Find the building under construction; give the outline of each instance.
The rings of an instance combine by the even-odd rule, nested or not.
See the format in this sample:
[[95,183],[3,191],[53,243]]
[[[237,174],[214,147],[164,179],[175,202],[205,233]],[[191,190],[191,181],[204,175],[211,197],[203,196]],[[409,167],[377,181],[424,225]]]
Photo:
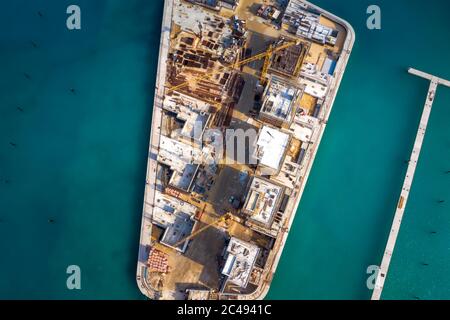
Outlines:
[[302,90],[294,85],[277,76],[271,76],[263,94],[262,101],[262,106],[258,117],[263,121],[274,125],[275,126],[288,128],[293,120],[296,111],[296,107],[302,95]]
[[[274,53],[271,60],[270,69],[273,72],[278,73],[284,76],[293,77],[298,77],[304,58],[307,53],[310,45],[306,42],[298,42],[298,43],[285,49],[279,51]],[[275,43],[275,47],[287,42],[295,40],[282,38]]]
[[264,228],[270,229],[275,219],[282,219],[278,213],[278,209],[283,198],[284,191],[283,187],[267,179],[259,177],[254,177],[247,192],[246,201],[243,207],[243,213],[248,216],[248,221],[250,225],[258,225]]
[[171,44],[168,59],[167,82],[169,88],[188,83],[176,90],[205,101],[209,101],[213,103],[227,103],[238,99],[242,82],[239,73],[226,67],[234,63],[240,54],[246,40],[245,36],[237,36],[233,29],[235,25],[231,19],[227,19],[218,15],[201,9],[197,6],[180,6],[172,25]]

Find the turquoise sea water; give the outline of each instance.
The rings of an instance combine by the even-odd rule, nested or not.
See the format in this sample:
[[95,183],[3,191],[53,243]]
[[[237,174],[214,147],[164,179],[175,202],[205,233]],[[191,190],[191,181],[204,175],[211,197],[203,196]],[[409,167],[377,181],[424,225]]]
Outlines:
[[[0,16],[0,292],[0,298],[62,299],[142,299],[134,281],[148,144],[163,1],[121,0],[33,1],[18,0],[3,4]],[[357,31],[357,41],[285,250],[268,297],[276,299],[368,299],[371,292],[365,287],[367,266],[380,263],[382,254],[406,168],[404,161],[409,156],[428,85],[426,81],[406,74],[409,65],[450,79],[449,41],[450,23],[446,20],[450,5],[447,1],[429,1],[425,7],[417,0],[377,1],[382,9],[382,31],[370,31],[365,27],[366,9],[372,2],[364,0],[335,1],[317,0],[317,4],[348,20]],[[441,173],[450,169],[450,89],[439,88],[422,155],[383,298],[449,298],[449,234],[450,177]],[[69,32],[65,27],[66,7],[75,3],[81,6],[82,14],[82,30]],[[72,264],[80,265],[82,272],[82,291],[66,290],[66,267]],[[435,200],[443,198],[449,202],[439,206]]]
[[[134,278],[137,254],[147,151],[163,3],[139,0],[69,1],[23,1],[5,2],[1,15],[1,56],[0,177],[11,181],[0,185],[0,262],[0,298],[121,298],[138,299],[143,298],[137,289]],[[81,8],[83,30],[69,32],[65,25],[67,5],[77,3]],[[82,274],[82,291],[70,291],[66,289],[66,267],[72,264],[80,265]],[[17,143],[17,148],[10,147],[9,142]],[[56,220],[54,224],[48,224],[48,218]],[[17,111],[16,106],[21,106],[25,112]],[[32,76],[29,81],[22,73]],[[70,93],[70,88],[75,88],[75,94]],[[35,49],[30,41],[39,45]]]

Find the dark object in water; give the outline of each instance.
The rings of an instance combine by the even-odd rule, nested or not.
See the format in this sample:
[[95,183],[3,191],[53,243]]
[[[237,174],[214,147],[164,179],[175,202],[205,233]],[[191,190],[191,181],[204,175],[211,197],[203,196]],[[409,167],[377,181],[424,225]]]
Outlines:
[[74,88],[70,88],[70,92],[74,94],[76,94],[76,90]]
[[437,232],[435,231],[430,231],[430,234],[437,234]]
[[37,43],[36,43],[32,41],[31,42],[32,46],[35,48],[39,47],[38,46]]
[[421,298],[417,296],[414,296],[414,299],[419,300],[421,300]]
[[12,143],[14,142],[9,142],[12,147],[16,147],[18,145],[14,143]]
[[444,203],[446,201],[444,200],[438,200],[438,203]]
[[31,78],[31,76],[29,74],[25,73],[22,74],[24,75],[26,79],[30,80]]
[[53,219],[48,219],[49,224],[50,223],[54,223],[56,221]]
[[39,17],[43,17],[43,15],[41,11],[38,11],[38,13]]
[[24,109],[22,107],[18,106],[17,109],[18,110],[21,112],[24,112]]
[[429,264],[424,262],[421,262],[421,265],[425,266],[429,266]]

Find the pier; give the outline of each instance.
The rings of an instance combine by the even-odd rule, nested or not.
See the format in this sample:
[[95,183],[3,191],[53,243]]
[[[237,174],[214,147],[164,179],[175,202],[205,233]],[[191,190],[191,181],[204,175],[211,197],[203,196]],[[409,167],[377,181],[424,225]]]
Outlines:
[[378,271],[374,289],[372,295],[372,300],[380,300],[386,277],[400,228],[409,194],[425,135],[435,96],[438,85],[442,85],[450,87],[450,81],[429,74],[409,67],[408,71],[409,73],[426,79],[430,81],[430,84],[424,107],[412,152],[410,157],[408,166],[402,189],[395,213],[391,229],[380,268]]

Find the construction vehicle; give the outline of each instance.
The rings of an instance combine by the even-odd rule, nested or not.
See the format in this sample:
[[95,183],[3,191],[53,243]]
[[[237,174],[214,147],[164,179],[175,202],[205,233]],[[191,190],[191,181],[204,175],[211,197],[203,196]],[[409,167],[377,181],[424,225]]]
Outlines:
[[232,214],[228,212],[222,216],[221,216],[215,220],[211,223],[210,223],[205,226],[194,232],[190,235],[177,242],[173,247],[177,248],[179,246],[185,242],[190,240],[194,238],[209,228],[219,224],[219,223],[228,221],[232,219]]
[[[273,53],[282,50],[289,48],[291,46],[296,45],[300,43],[300,41],[289,41],[279,46],[275,47],[272,45],[265,51],[248,58],[241,60],[236,61],[230,68],[238,69],[242,66],[250,62],[258,60],[264,58],[264,63],[262,71],[260,77],[260,83],[264,85],[266,81],[267,70],[268,70],[270,63],[270,59]],[[173,86],[168,89],[167,93],[175,91],[188,86],[191,81],[205,80],[214,74],[222,72],[225,68],[229,68],[230,66],[223,66],[215,70],[207,73],[201,76],[195,78],[189,81],[186,81],[178,85]]]

